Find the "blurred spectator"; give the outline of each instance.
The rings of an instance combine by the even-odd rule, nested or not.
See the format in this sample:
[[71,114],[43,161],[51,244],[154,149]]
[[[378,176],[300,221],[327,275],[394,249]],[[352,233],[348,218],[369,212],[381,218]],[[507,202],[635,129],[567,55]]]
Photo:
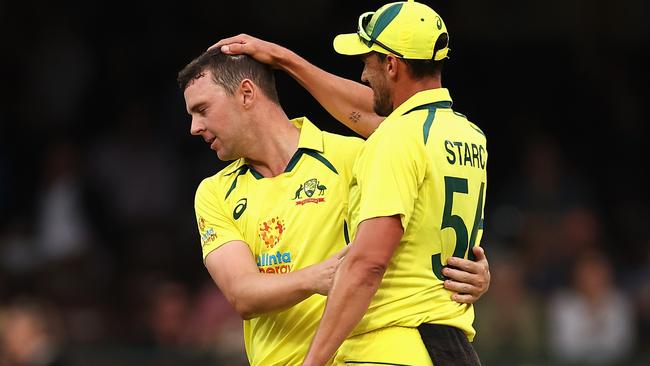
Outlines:
[[590,207],[584,206],[573,206],[555,214],[551,222],[534,222],[542,220],[536,215],[529,215],[525,241],[529,246],[525,252],[524,257],[529,266],[527,270],[527,276],[536,289],[544,293],[549,293],[571,282],[572,275],[571,271],[577,258],[584,252],[588,252],[601,247],[604,235],[601,230],[602,225],[598,213]]
[[542,356],[544,349],[544,341],[542,325],[544,302],[525,286],[524,279],[524,269],[516,258],[492,252],[491,262],[491,269],[492,277],[490,289],[484,297],[476,306],[476,316],[475,325],[477,332],[475,343],[482,362],[487,365],[517,365],[532,364]]
[[57,310],[51,306],[34,300],[22,300],[14,302],[5,309],[0,309],[0,365],[5,366],[63,366],[67,364],[63,357],[63,348],[65,344],[62,321]]
[[247,359],[244,349],[243,323],[241,318],[215,284],[210,280],[199,288],[187,326],[187,342],[197,349],[216,355],[228,365],[248,365]]
[[72,144],[65,142],[55,143],[45,154],[44,178],[36,215],[36,241],[38,249],[33,257],[38,258],[45,262],[59,261],[69,257],[78,256],[86,250],[91,237],[91,231],[86,220],[85,208],[82,195],[82,179],[79,173],[78,159],[79,153]]
[[581,255],[574,268],[573,275],[573,286],[556,294],[551,300],[549,308],[549,326],[548,339],[552,357],[556,360],[565,364],[586,365],[611,365],[620,364],[628,358],[633,350],[634,341],[633,314],[631,305],[625,295],[615,287],[611,266],[607,258],[602,253],[595,251],[587,251]]
[[99,200],[111,225],[107,230],[124,230],[137,232],[147,225],[164,223],[174,217],[174,210],[177,206],[176,198],[179,178],[177,160],[171,151],[159,139],[147,104],[135,100],[117,116],[117,120],[111,130],[96,141],[89,156],[89,161],[92,183]]
[[[574,245],[589,246],[600,240],[600,234],[591,223],[598,223],[598,215],[592,209],[581,209],[590,206],[592,194],[583,180],[571,166],[556,140],[544,135],[537,136],[533,134],[533,138],[526,146],[521,164],[523,176],[514,175],[499,195],[491,216],[487,215],[488,220],[494,220],[494,227],[489,233],[496,235],[493,239],[487,234],[487,240],[504,241],[512,246],[506,249],[518,251],[518,255],[524,262],[526,270],[525,276],[527,284],[537,291],[548,293],[567,281],[566,263],[571,261],[577,252],[569,247]],[[583,235],[576,240],[572,240],[574,235]]]
[[159,284],[151,289],[151,301],[149,315],[149,326],[151,330],[151,336],[156,347],[172,349],[177,348],[186,347],[184,338],[185,330],[192,307],[190,293],[184,284],[173,281],[167,281]]

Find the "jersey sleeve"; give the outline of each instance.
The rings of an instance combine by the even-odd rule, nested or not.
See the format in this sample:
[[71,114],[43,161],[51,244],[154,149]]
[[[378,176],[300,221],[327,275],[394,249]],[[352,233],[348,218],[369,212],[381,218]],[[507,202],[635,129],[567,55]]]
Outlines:
[[359,222],[371,218],[397,215],[401,216],[402,227],[406,229],[413,212],[419,188],[424,178],[426,166],[426,162],[423,157],[421,143],[410,137],[408,132],[398,130],[399,125],[396,123],[388,128],[376,131],[376,135],[366,142],[366,146],[363,157],[359,159],[356,174],[360,186],[361,196],[359,207]]
[[209,253],[226,243],[235,240],[245,240],[240,230],[236,227],[231,217],[225,209],[223,202],[217,194],[220,191],[212,184],[209,178],[202,181],[197,189],[195,197],[195,212],[199,232],[203,258],[204,260]]

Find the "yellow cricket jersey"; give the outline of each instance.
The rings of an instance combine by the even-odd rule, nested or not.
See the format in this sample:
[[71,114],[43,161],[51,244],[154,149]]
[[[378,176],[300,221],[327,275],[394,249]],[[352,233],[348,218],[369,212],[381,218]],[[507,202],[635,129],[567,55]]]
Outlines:
[[[298,149],[283,173],[276,177],[264,178],[240,158],[215,175],[204,180],[197,189],[195,207],[204,258],[211,252],[229,241],[240,240],[248,244],[261,272],[270,275],[292,272],[324,260],[343,248],[348,240],[345,220],[348,207],[348,189],[353,163],[363,140],[357,138],[341,136],[321,131],[306,118],[291,120],[301,130]],[[285,311],[267,314],[243,322],[246,350],[251,365],[299,365],[303,360],[322,314],[327,297],[315,295]]]
[[452,102],[447,89],[440,88],[417,93],[392,112],[363,146],[354,167],[350,190],[350,207],[349,218],[352,236],[363,219],[400,214],[404,234],[366,314],[352,334],[356,335],[388,326],[415,327],[422,323],[444,324],[462,329],[471,341],[476,333],[473,327],[474,312],[472,305],[456,303],[450,299],[451,293],[443,288],[442,268],[450,256],[474,257],[468,248],[480,244],[486,183],[486,164],[487,160],[486,139],[482,131],[464,117],[451,109]]

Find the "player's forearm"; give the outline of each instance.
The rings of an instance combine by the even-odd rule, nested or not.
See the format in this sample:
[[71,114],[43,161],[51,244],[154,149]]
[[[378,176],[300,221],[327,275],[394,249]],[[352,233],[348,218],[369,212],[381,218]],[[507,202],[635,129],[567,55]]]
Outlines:
[[341,265],[336,275],[334,284],[328,298],[327,304],[317,332],[313,340],[303,365],[325,365],[362,318],[367,309],[383,278],[385,267],[380,265],[355,258],[348,258]]
[[277,66],[286,72],[302,85],[333,117],[363,137],[367,137],[371,135],[383,119],[373,111],[373,92],[369,87],[357,82],[337,76],[317,67],[288,49],[282,47],[276,55]]
[[237,287],[231,301],[238,312],[244,319],[251,319],[266,313],[281,311],[299,303],[315,293],[305,273],[297,272],[285,274],[249,274],[239,279]]

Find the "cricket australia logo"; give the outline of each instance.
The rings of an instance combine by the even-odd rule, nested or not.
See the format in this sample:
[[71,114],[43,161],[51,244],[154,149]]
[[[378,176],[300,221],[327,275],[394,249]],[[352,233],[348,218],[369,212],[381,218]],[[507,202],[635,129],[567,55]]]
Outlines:
[[[325,197],[311,197],[318,191],[317,196],[324,196],[327,189],[327,187],[318,180],[316,178],[312,178],[301,184],[295,193],[293,200],[297,200],[295,205],[303,205],[307,203],[319,203],[325,201]],[[306,196],[304,199],[300,196],[303,192]]]
[[284,221],[278,217],[275,217],[262,223],[259,227],[259,236],[265,244],[268,249],[272,248],[277,245],[280,241],[283,234],[286,229]]

